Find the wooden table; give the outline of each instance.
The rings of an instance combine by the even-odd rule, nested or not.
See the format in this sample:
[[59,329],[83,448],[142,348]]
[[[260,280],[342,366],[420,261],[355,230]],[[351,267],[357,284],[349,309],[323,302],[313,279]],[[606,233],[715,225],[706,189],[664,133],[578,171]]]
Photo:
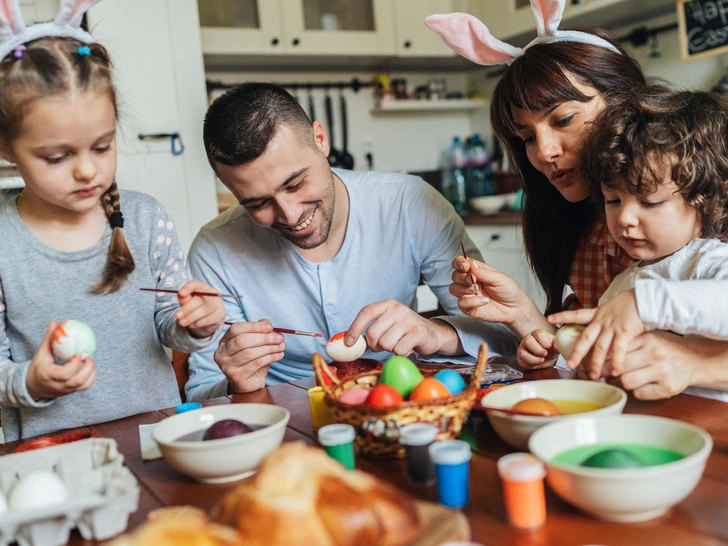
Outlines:
[[[503,505],[501,485],[496,472],[496,459],[514,450],[497,437],[485,416],[474,412],[472,422],[463,430],[463,437],[475,445],[471,463],[470,504],[463,511],[470,521],[474,541],[489,546],[505,545],[524,546],[634,545],[685,546],[728,544],[728,404],[687,395],[680,395],[671,399],[655,402],[642,402],[629,398],[625,413],[639,413],[676,418],[699,426],[711,433],[715,444],[703,477],[696,489],[687,499],[656,520],[633,524],[608,523],[590,518],[560,500],[547,489],[548,520],[544,528],[533,532],[519,531],[508,525]],[[115,439],[128,467],[136,476],[141,486],[139,509],[130,519],[129,529],[141,524],[149,511],[162,506],[190,504],[207,509],[237,484],[211,485],[197,483],[173,470],[164,460],[141,461],[138,426],[157,422],[174,413],[173,409],[142,414],[91,427],[102,436]],[[275,386],[252,393],[210,400],[205,405],[254,402],[280,405],[290,411],[291,415],[284,441],[314,442],[306,389],[314,384],[313,377],[293,383]],[[415,487],[407,483],[405,464],[402,460],[379,461],[357,458],[357,467],[390,482],[414,497],[432,501],[436,499],[434,487]],[[528,374],[540,379],[562,377],[567,373],[551,369]],[[69,545],[93,544],[74,532]],[[4,452],[10,452],[19,442],[2,445]]]

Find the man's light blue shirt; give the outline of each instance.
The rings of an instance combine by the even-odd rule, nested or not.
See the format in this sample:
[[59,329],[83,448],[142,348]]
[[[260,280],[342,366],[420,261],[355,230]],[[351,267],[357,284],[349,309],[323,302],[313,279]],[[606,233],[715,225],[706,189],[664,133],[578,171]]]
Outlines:
[[[203,280],[221,292],[243,295],[242,300],[226,300],[227,321],[239,322],[269,319],[274,326],[323,333],[323,338],[287,335],[284,359],[271,365],[266,381],[268,385],[297,380],[312,375],[312,353],[323,353],[326,341],[336,333],[347,330],[361,309],[371,303],[393,298],[415,310],[417,288],[420,278],[431,288],[447,312],[456,316],[441,318],[456,328],[471,363],[482,341],[488,340],[491,354],[515,355],[518,344],[513,334],[501,325],[488,324],[463,316],[448,289],[451,282],[452,260],[460,251],[460,241],[464,243],[468,256],[481,260],[481,255],[466,233],[463,222],[448,202],[432,187],[417,177],[403,174],[346,171],[333,169],[348,191],[350,206],[345,239],[337,255],[330,261],[314,263],[302,257],[291,242],[254,222],[240,205],[233,207],[202,228],[193,243],[188,260],[192,278]],[[221,333],[213,343],[190,357],[190,378],[186,386],[187,400],[202,400],[227,394],[228,382],[213,359]],[[390,353],[368,353],[363,357],[385,359]]]

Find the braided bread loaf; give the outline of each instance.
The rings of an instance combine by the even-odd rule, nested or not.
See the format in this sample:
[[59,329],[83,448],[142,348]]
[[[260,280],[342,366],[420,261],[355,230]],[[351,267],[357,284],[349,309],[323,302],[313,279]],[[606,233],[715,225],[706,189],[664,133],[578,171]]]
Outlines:
[[362,472],[347,470],[319,449],[307,446],[301,442],[285,444],[266,458],[254,478],[239,486],[224,498],[217,511],[217,520],[237,529],[246,546],[404,546],[411,543],[419,533],[419,523],[415,506],[411,500],[393,488]]

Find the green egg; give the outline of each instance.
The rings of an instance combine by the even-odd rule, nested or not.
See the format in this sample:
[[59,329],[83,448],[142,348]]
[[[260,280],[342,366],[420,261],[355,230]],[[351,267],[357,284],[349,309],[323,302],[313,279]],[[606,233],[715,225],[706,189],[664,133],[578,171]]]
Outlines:
[[406,357],[398,356],[393,356],[387,360],[382,369],[380,376],[379,383],[388,385],[392,387],[400,393],[404,399],[407,399],[414,388],[422,381],[423,377],[416,365]]
[[582,466],[596,468],[637,468],[643,466],[639,458],[626,451],[618,449],[608,449],[596,453],[584,460],[581,464]]

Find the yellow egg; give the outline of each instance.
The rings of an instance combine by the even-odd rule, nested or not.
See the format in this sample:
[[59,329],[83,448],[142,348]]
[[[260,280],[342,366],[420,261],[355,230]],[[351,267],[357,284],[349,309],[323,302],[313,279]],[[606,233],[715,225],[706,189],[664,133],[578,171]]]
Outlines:
[[561,412],[555,404],[548,400],[541,398],[531,398],[519,402],[512,406],[513,410],[531,413],[537,415],[552,416],[561,415]]

